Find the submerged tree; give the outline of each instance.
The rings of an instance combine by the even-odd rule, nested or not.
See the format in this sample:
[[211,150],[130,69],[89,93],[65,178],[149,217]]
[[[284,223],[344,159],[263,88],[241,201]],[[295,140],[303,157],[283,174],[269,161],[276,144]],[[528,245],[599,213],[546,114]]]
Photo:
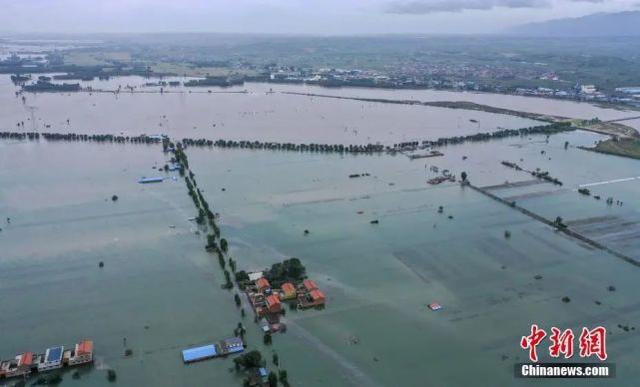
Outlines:
[[265,332],[264,336],[263,337],[263,343],[266,345],[271,345],[272,343],[272,336],[270,332]]
[[275,372],[272,371],[269,373],[268,380],[269,387],[277,387],[278,383],[278,378]]
[[237,357],[233,360],[237,370],[241,368],[247,369],[261,367],[262,365],[262,357],[261,353],[257,350],[253,350],[241,356]]

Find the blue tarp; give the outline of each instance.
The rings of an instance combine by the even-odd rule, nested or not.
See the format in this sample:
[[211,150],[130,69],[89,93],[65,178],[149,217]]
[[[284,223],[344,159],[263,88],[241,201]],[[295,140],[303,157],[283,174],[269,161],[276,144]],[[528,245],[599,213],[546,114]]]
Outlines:
[[217,350],[215,345],[207,345],[205,346],[198,347],[187,349],[182,351],[183,361],[186,363],[202,360],[213,357],[217,356]]

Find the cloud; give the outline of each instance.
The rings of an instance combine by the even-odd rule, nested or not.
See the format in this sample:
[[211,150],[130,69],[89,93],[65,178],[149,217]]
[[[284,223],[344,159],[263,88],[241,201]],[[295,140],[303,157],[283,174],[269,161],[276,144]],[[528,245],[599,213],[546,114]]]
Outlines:
[[[547,0],[415,0],[413,1],[395,1],[389,4],[386,9],[386,13],[401,14],[427,14],[439,12],[460,12],[466,10],[488,10],[499,7],[506,8],[543,8],[550,7],[550,2]],[[589,0],[592,1],[600,1],[598,0]]]

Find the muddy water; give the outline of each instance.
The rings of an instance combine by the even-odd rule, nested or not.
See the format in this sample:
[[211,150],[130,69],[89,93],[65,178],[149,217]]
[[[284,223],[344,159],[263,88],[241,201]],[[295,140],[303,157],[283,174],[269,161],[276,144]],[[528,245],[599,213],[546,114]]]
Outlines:
[[[475,185],[488,185],[531,180],[531,176],[499,165],[501,160],[515,161],[528,169],[542,168],[566,183],[561,188],[539,183],[503,193],[513,196],[536,193],[520,203],[550,217],[558,214],[573,222],[585,217],[635,215],[639,180],[593,186],[593,192],[623,198],[625,207],[608,207],[601,201],[580,197],[575,190],[580,185],[626,178],[637,173],[637,161],[581,151],[573,146],[591,144],[601,136],[578,132],[550,137],[512,138],[494,142],[445,147],[443,157],[411,161],[403,156],[348,156],[229,150],[187,149],[198,184],[214,209],[221,213],[222,232],[231,241],[231,253],[241,269],[261,269],[284,257],[298,256],[328,297],[328,307],[322,311],[288,312],[286,316],[289,332],[274,337],[274,347],[263,349],[258,329],[247,317],[249,345],[268,355],[276,350],[294,385],[327,386],[521,385],[527,382],[513,379],[513,364],[527,356],[517,344],[532,322],[575,329],[602,324],[612,332],[608,337],[610,359],[618,365],[618,378],[602,385],[635,385],[639,343],[637,334],[619,329],[618,324],[635,326],[640,317],[636,297],[637,269],[611,256],[586,247],[521,214],[456,184],[426,185],[431,166],[467,173]],[[156,175],[167,159],[158,146],[39,143],[1,141],[0,150],[0,242],[0,326],[2,357],[90,337],[96,342],[97,367],[81,375],[80,384],[107,385],[105,368],[115,368],[121,385],[241,385],[230,360],[213,360],[186,367],[180,361],[180,349],[228,337],[240,318],[231,294],[219,288],[223,280],[216,260],[203,252],[204,238],[188,220],[195,212],[182,181],[169,179],[157,185],[140,186],[137,178]],[[111,115],[87,109],[94,95],[28,95],[36,121],[43,110],[61,120],[69,114],[86,129],[127,125],[134,133],[150,132],[159,115],[147,116],[165,95],[100,96],[112,106]],[[232,115],[251,110],[274,95],[259,94],[173,95],[206,117],[217,108],[204,98],[218,98],[243,110],[218,111]],[[27,114],[5,82],[3,96],[11,101],[0,108]],[[296,115],[280,117],[308,117],[325,108],[310,105]],[[258,134],[247,118],[237,118],[250,134]],[[431,313],[425,304],[440,302],[445,309]],[[124,97],[141,101],[134,110],[123,103]],[[299,135],[291,125],[282,136],[295,139]],[[316,104],[315,99],[297,98],[291,104]],[[124,337],[135,355],[124,358]],[[62,385],[79,385],[68,373]],[[336,110],[348,121],[356,112]],[[350,179],[349,174],[365,172],[372,176]],[[340,115],[328,127],[339,128]],[[176,125],[175,133],[192,133]],[[616,285],[617,292],[606,291],[607,285]],[[544,385],[563,384],[545,379]],[[12,112],[1,119],[15,120]]]

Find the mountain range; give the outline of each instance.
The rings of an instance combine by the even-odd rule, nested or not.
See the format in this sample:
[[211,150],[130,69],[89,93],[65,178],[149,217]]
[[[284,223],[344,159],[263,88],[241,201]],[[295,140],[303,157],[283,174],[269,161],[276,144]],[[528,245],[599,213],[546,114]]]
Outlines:
[[576,18],[567,18],[551,20],[543,22],[530,23],[514,27],[505,32],[510,35],[541,37],[603,37],[626,36],[640,36],[640,11],[628,11],[617,13],[598,13]]

